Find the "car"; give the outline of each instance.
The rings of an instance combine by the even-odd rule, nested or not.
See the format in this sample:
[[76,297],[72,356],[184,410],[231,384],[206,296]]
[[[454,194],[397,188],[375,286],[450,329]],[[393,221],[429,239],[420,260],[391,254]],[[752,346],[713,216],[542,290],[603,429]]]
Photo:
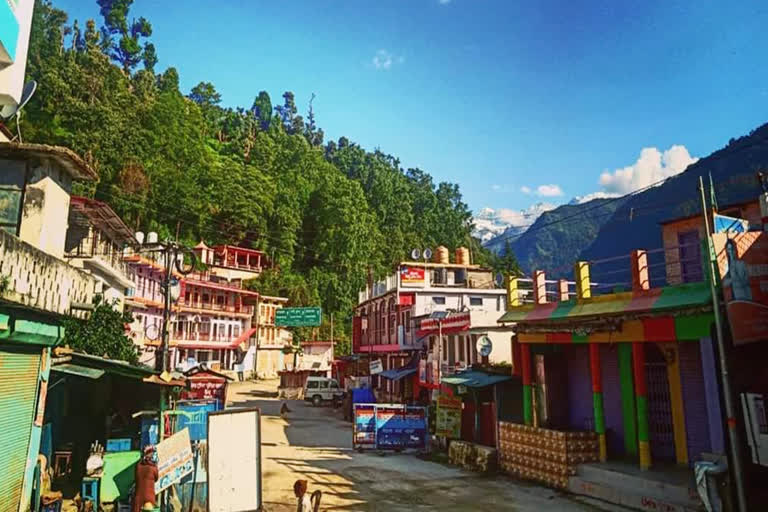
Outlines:
[[315,406],[319,406],[324,402],[334,402],[343,399],[344,392],[340,387],[337,381],[331,378],[323,377],[310,376],[307,380],[304,391],[304,399],[311,402]]

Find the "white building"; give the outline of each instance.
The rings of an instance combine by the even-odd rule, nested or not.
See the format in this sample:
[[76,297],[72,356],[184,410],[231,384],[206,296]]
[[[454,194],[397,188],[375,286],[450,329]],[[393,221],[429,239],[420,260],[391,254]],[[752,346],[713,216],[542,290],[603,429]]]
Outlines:
[[[34,6],[35,0],[7,0],[0,3],[0,108],[4,107],[13,108],[20,102],[24,82],[29,41]],[[6,136],[0,133],[0,140],[7,140]]]

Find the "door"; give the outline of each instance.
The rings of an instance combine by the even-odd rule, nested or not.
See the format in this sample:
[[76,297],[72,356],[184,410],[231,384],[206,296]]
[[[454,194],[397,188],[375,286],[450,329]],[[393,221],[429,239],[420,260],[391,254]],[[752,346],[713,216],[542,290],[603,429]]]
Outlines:
[[0,512],[17,512],[22,495],[22,490],[29,446],[31,429],[34,418],[41,353],[39,347],[37,350],[19,347],[0,346],[0,421],[0,451],[3,461],[0,465]]
[[649,343],[646,346],[646,371],[648,402],[648,416],[651,453],[654,460],[675,460],[674,431],[672,415],[667,366],[666,360],[661,350],[655,344]]
[[319,388],[320,394],[323,400],[330,400],[332,397],[329,385],[329,381],[325,380],[321,380],[319,383]]

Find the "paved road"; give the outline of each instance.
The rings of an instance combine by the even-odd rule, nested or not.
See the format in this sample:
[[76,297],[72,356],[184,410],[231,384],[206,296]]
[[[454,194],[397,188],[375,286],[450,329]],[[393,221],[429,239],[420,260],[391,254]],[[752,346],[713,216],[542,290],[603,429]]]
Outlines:
[[558,511],[623,510],[606,505],[582,502],[552,490],[515,481],[504,476],[484,477],[454,467],[423,460],[411,455],[393,454],[357,453],[351,449],[352,425],[340,420],[340,414],[327,407],[316,408],[302,402],[288,401],[291,411],[285,420],[278,414],[282,402],[277,400],[277,381],[261,381],[257,383],[235,383],[230,387],[228,407],[260,407],[262,411],[263,467],[263,498],[268,512],[296,511],[292,488],[294,481],[299,478],[309,480],[309,490],[321,489],[323,493],[322,510],[409,512],[433,510],[446,511]]

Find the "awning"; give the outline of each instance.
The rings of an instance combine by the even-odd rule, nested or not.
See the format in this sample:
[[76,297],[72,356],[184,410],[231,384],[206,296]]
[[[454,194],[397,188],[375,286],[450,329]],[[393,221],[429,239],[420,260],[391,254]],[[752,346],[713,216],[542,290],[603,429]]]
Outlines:
[[711,306],[711,292],[708,284],[704,282],[679,285],[640,291],[617,293],[599,296],[589,299],[573,300],[535,305],[529,305],[514,307],[499,319],[498,323],[513,323],[524,324],[528,323],[555,322],[561,323],[593,317],[602,318],[609,316],[618,317],[629,314],[634,315],[651,314]]
[[405,377],[416,373],[418,368],[406,368],[404,367],[402,368],[386,370],[378,374],[378,376],[395,381],[399,380]]
[[80,365],[68,363],[63,363],[52,366],[52,371],[93,379],[98,379],[105,374],[105,370],[102,369],[92,368]]
[[442,377],[441,382],[454,385],[460,385],[473,388],[480,388],[513,379],[511,376],[492,374],[471,370],[467,370],[450,376]]

